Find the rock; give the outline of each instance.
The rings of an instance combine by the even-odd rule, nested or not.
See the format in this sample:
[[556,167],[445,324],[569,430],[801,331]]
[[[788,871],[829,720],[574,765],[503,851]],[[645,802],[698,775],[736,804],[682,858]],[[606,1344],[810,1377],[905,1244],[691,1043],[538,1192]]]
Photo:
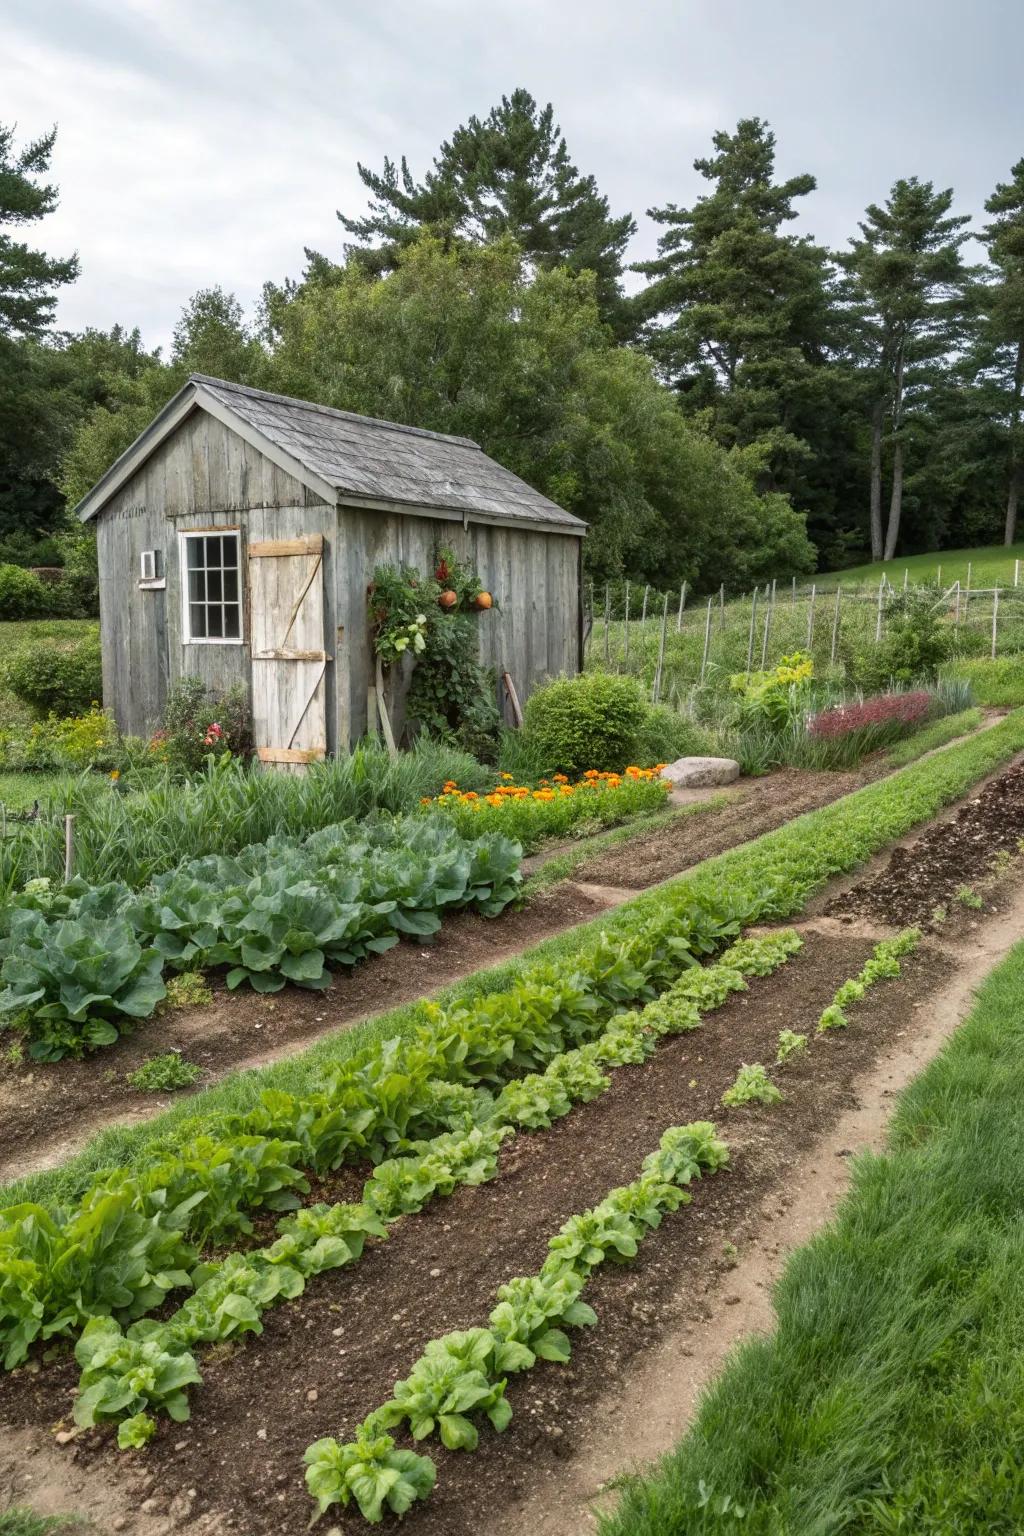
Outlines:
[[318,1398],[318,1389],[314,1388],[311,1388],[306,1391],[306,1398],[308,1402],[313,1403],[317,1402]]
[[740,775],[739,763],[733,759],[709,757],[683,757],[663,768],[661,776],[677,788],[693,788],[733,783]]
[[740,1295],[734,1293],[724,1297],[724,1304],[727,1306],[732,1306],[740,1304],[741,1300]]
[[57,1444],[61,1445],[65,1445],[77,1438],[79,1432],[76,1427],[75,1429],[63,1429],[58,1431],[54,1437]]
[[119,1515],[112,1520],[111,1525],[111,1529],[115,1532],[119,1532],[124,1531],[127,1527],[127,1517],[123,1515]]

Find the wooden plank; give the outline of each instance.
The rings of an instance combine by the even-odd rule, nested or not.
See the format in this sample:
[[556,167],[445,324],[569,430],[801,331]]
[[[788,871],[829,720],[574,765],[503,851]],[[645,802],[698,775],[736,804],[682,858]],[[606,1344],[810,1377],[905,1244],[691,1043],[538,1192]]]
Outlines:
[[276,660],[302,662],[310,661],[327,662],[334,660],[332,656],[322,649],[313,649],[303,650],[281,647],[255,651],[252,652],[252,661],[272,661]]
[[321,554],[323,550],[323,534],[317,533],[289,539],[275,539],[249,543],[248,552],[250,558],[268,558],[293,556],[307,554]]
[[257,748],[257,756],[260,761],[268,763],[305,764],[325,759],[325,748],[282,748],[262,746]]

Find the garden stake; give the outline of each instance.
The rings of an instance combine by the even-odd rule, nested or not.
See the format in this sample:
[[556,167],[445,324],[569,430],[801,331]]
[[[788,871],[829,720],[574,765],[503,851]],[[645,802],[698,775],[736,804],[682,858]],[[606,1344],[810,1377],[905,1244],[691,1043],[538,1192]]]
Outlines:
[[604,612],[604,658],[607,666],[610,661],[610,585],[606,582]]
[[684,581],[681,587],[677,620],[677,633],[681,632],[683,615],[685,604],[687,588],[687,583]]
[[968,562],[966,583],[964,595],[964,617],[965,623],[968,622],[969,601],[971,592],[972,562]]
[[830,664],[835,665],[840,618],[841,584],[837,584],[835,609],[833,620],[831,642]]
[[766,669],[767,661],[767,654],[770,623],[773,611],[770,603],[765,612],[761,659],[761,669],[762,673]]
[[877,613],[875,635],[875,643],[878,644],[881,639],[883,615],[885,577],[883,574],[879,584]]
[[713,597],[708,600],[703,651],[700,674],[700,684],[704,683],[709,651],[712,617]]
[[776,598],[776,579],[773,577],[771,584],[771,594],[770,605],[772,612],[774,609]]
[[724,596],[724,582],[720,585],[719,600],[719,626],[720,630],[724,628],[725,618],[724,611],[725,607]]
[[795,574],[792,579],[792,591],[791,602],[795,605],[797,598],[797,579]]
[[753,652],[758,594],[759,589],[755,587],[752,597],[752,602],[747,653],[746,671],[748,679],[752,668]]
[[955,635],[958,631],[960,622],[960,601],[961,591],[960,582],[958,579],[955,585],[956,596],[955,601],[955,621],[954,621]]
[[646,662],[645,630],[650,586],[645,584],[643,598],[639,640],[641,657],[641,671],[645,670]]
[[908,588],[909,568],[905,566],[903,584],[903,588],[905,592]]
[[1020,562],[1019,558],[1015,560],[1014,571],[1014,585],[1015,589],[1019,584]]
[[991,640],[991,659],[995,660],[996,656],[997,642],[997,631],[999,604],[999,590],[998,585],[994,586],[993,593],[992,627]]
[[814,619],[814,611],[816,591],[816,585],[812,582],[809,604],[806,649],[810,651],[813,645]]
[[628,667],[629,653],[629,605],[630,585],[627,580],[625,589],[625,593],[624,660]]
[[662,623],[660,634],[658,658],[653,687],[653,701],[656,705],[660,697],[666,640],[668,602],[668,594],[664,594]]
[[65,835],[65,883],[69,883],[73,876],[74,856],[74,822],[75,818],[73,814],[66,814],[64,819]]

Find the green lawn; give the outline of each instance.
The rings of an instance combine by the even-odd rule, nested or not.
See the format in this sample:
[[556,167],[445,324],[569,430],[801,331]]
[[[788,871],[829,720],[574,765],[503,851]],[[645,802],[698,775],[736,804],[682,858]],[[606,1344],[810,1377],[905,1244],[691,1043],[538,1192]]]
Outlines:
[[1022,561],[1021,581],[1024,585],[1024,542],[1008,547],[999,545],[958,550],[943,550],[932,553],[897,558],[891,561],[866,564],[837,572],[819,574],[814,579],[819,587],[835,585],[838,580],[845,586],[860,584],[877,587],[883,572],[894,586],[902,585],[905,570],[909,570],[909,584],[935,581],[940,570],[943,584],[947,586],[958,580],[965,584],[970,562],[972,587],[1006,586],[1013,584],[1015,560]]
[[792,1257],[776,1293],[777,1331],[744,1345],[702,1401],[693,1429],[649,1478],[628,1481],[620,1510],[600,1523],[603,1536],[782,1536],[786,1533],[940,1536],[1010,1536],[1024,1528],[1024,1181],[1024,948],[1023,943],[989,977],[966,1024],[899,1101],[886,1156],[857,1159],[852,1189],[834,1225]]

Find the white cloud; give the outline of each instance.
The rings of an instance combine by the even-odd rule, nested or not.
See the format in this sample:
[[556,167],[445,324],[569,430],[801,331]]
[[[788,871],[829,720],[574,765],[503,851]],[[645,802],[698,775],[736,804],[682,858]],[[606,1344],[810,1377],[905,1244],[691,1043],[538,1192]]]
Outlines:
[[767,8],[757,0],[571,0],[385,0],[362,8],[332,0],[7,0],[0,113],[26,137],[59,122],[54,168],[62,205],[42,229],[48,251],[80,251],[83,277],[61,298],[60,319],[66,327],[139,323],[149,344],[167,340],[183,301],[198,287],[218,281],[251,304],[265,279],[299,273],[304,245],[338,252],[344,237],[333,211],[359,211],[365,200],[355,165],[405,153],[418,173],[450,130],[521,83],[554,105],[578,165],[594,173],[616,212],[631,209],[640,224],[634,255],[650,255],[658,233],[643,214],[653,203],[690,201],[702,187],[691,161],[707,151],[711,132],[743,115],[765,115],[777,130],[781,174],[810,169],[821,189],[807,201],[802,226],[837,244],[852,231],[866,201],[881,198],[896,175],[920,174],[957,187],[960,206],[973,212],[1023,151],[1012,106],[1024,19],[1002,0],[978,0],[968,13],[956,0],[862,0],[855,6],[798,0]]

